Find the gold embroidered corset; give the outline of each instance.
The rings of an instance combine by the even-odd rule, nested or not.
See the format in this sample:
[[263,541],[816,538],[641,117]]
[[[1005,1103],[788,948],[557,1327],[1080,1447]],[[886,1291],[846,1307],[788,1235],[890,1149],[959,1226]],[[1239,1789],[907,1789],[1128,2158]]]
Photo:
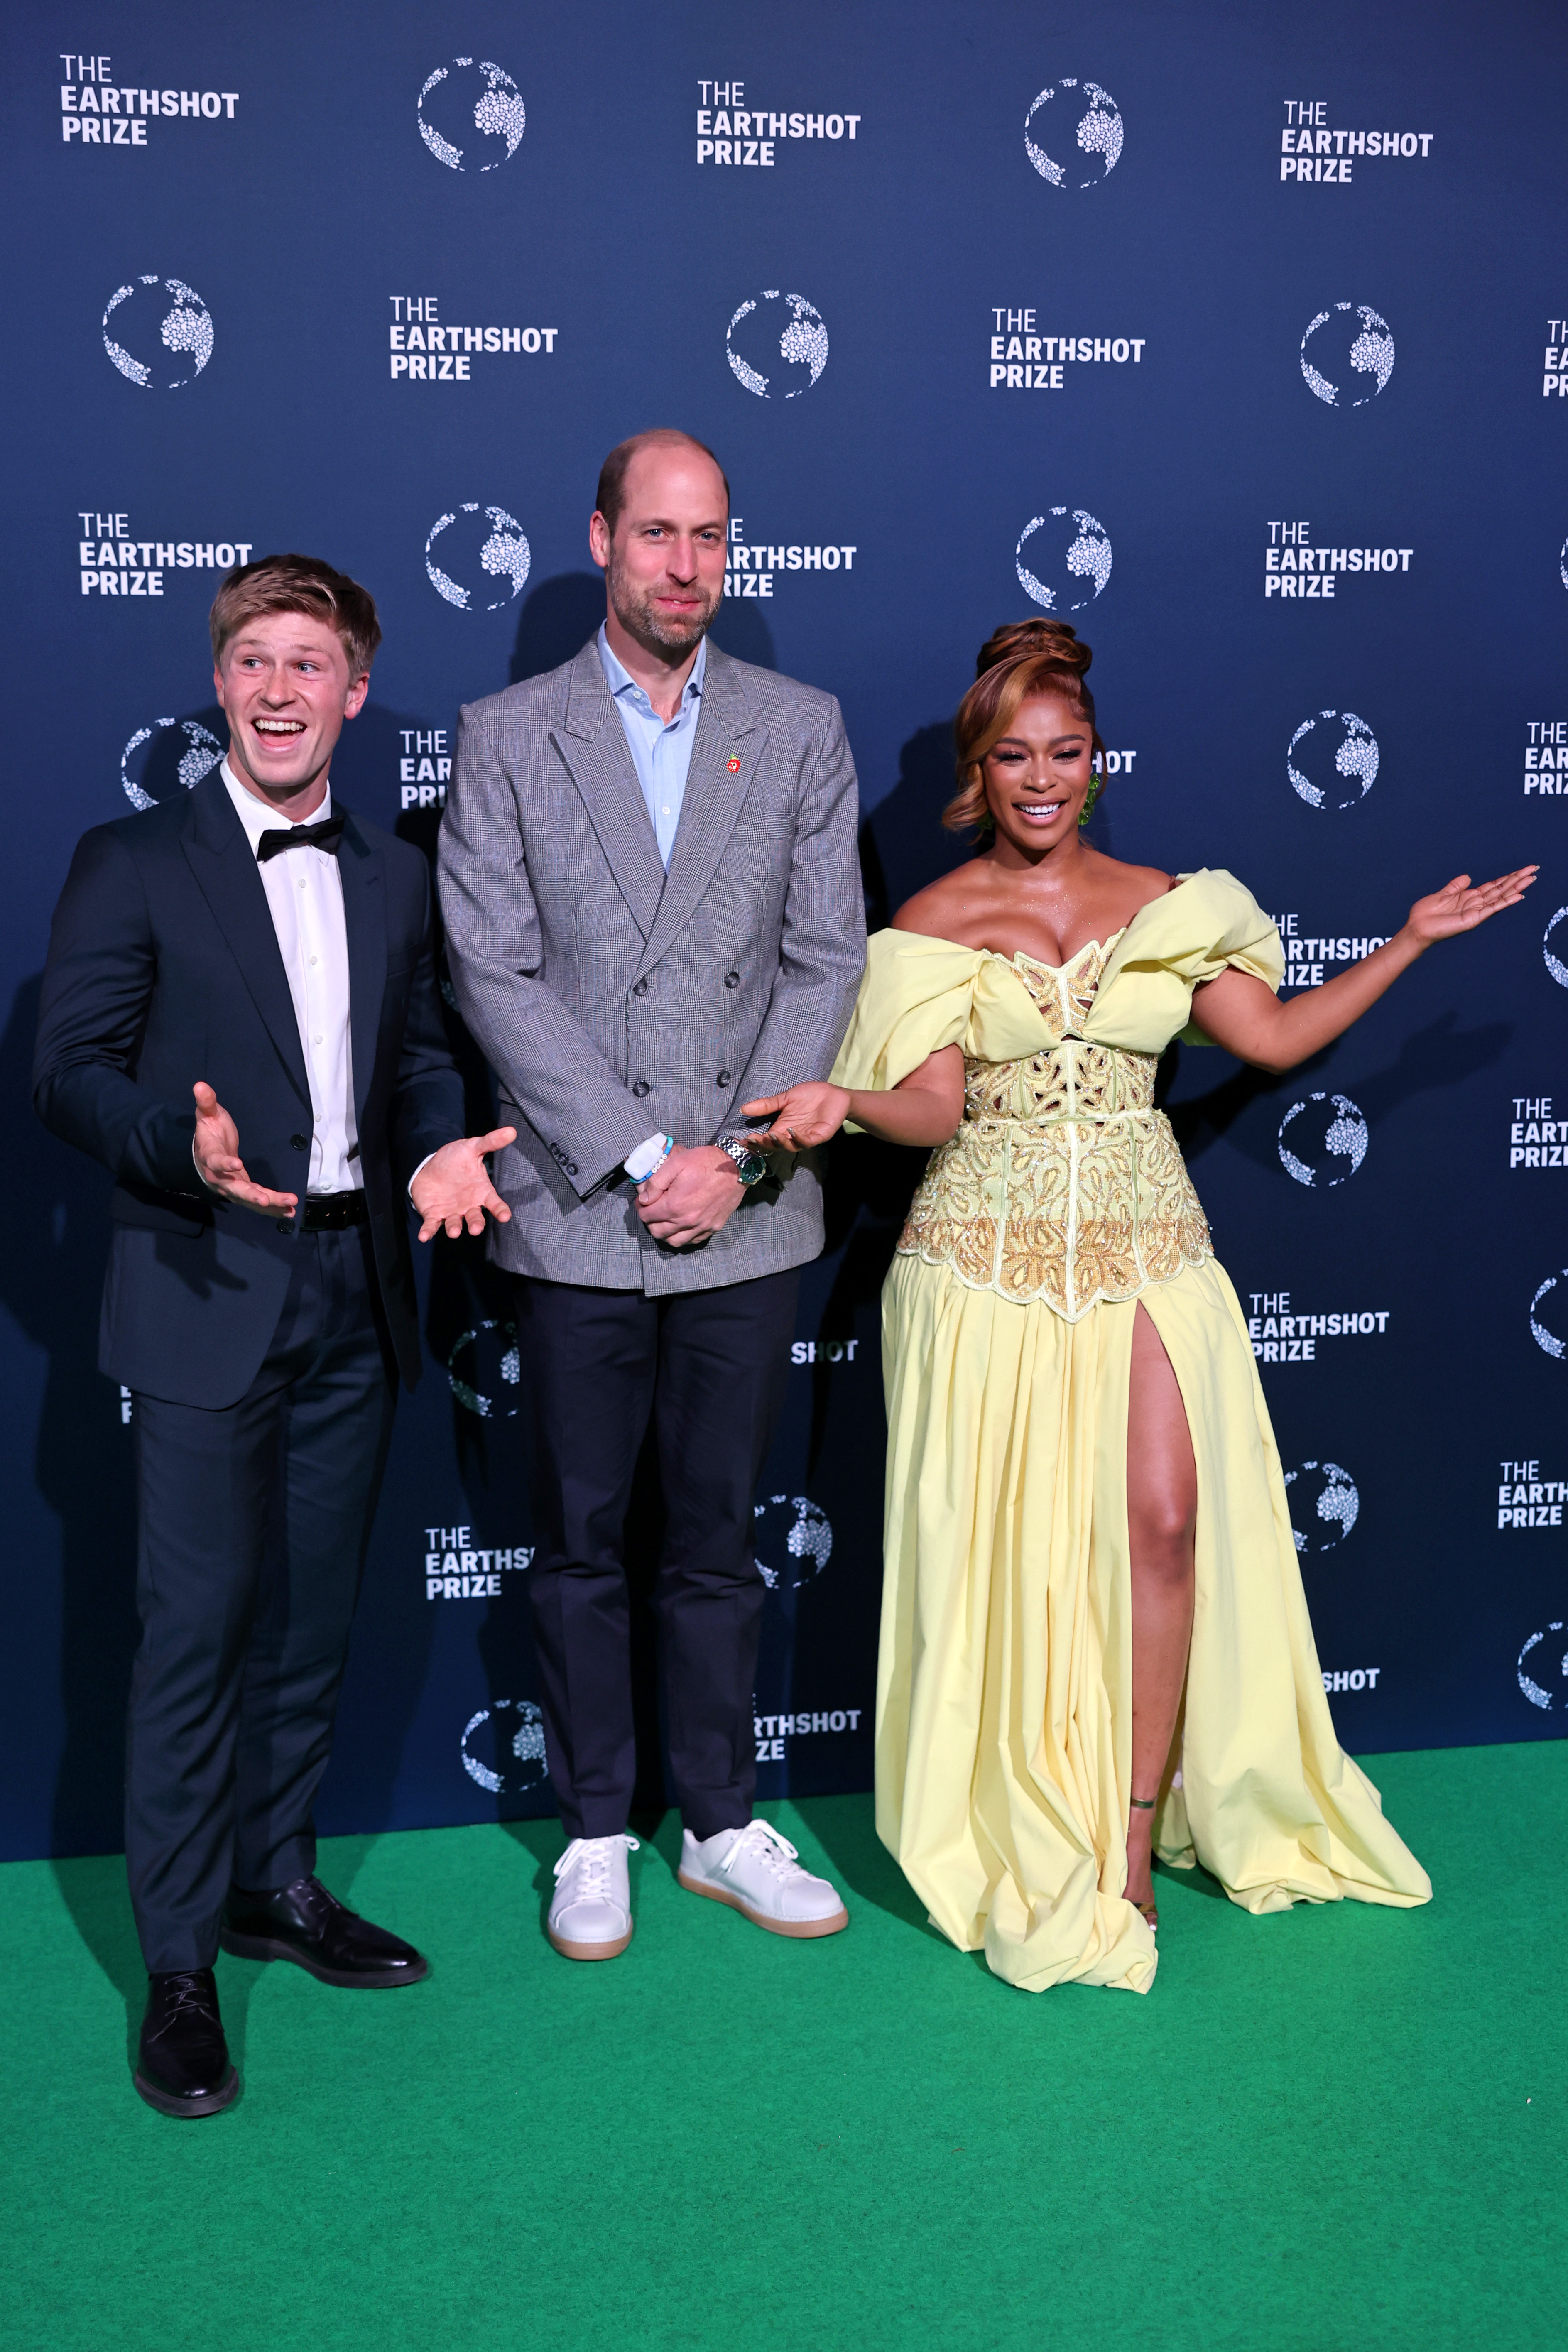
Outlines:
[[832,1075],[838,1086],[868,1091],[893,1088],[935,1052],[956,1043],[965,1061],[965,1115],[957,1135],[932,1155],[898,1247],[951,1269],[959,1280],[1018,1301],[1043,1300],[1069,1321],[1082,1318],[1098,1299],[1125,1299],[1213,1255],[1206,1225],[1167,1120],[1152,1105],[1157,1057],[1175,1035],[1206,1043],[1191,1025],[1193,991],[1233,966],[1279,990],[1285,966],[1276,926],[1242,885],[1223,869],[1201,869],[1142,908],[1105,945],[1091,942],[1060,968],[889,927],[870,938],[860,993]]
[[1104,946],[1092,941],[1063,967],[1047,966],[1019,954],[1010,967],[1036,1003],[1048,1044],[1026,1056],[999,1062],[965,1055],[965,1111],[958,1133],[932,1154],[898,1245],[899,1252],[951,1267],[961,1281],[1021,1303],[1042,1300],[1068,1321],[1078,1320],[1100,1299],[1124,1300],[1213,1255],[1207,1225],[1167,1118],[1152,1106],[1158,1054],[1091,1042],[1080,1034],[1119,934]]

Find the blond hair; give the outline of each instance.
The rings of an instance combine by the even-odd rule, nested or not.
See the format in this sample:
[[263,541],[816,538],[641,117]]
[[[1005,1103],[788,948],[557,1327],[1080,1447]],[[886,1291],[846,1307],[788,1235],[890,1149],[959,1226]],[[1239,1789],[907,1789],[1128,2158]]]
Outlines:
[[215,664],[220,667],[225,646],[242,627],[265,614],[291,612],[304,614],[331,625],[342,642],[353,679],[368,673],[382,638],[374,601],[366,589],[321,560],[299,554],[270,555],[229,572],[221,583],[211,609],[209,623]]

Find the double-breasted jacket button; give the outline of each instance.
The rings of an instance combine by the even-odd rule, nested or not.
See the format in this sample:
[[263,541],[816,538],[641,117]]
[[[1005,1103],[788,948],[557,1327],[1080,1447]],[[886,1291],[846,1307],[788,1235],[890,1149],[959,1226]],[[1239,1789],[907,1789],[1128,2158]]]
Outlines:
[[631,1090],[635,1097],[640,1098],[647,1096],[650,1089],[649,1082],[639,1080],[634,1084]]
[[739,985],[740,978],[738,971],[731,971],[724,975],[724,984],[727,989],[732,989]]
[[632,991],[633,995],[640,998],[647,993],[648,982],[646,977],[635,982]]
[[731,1082],[731,1074],[726,1070],[721,1070],[717,1075],[716,1084],[721,1088],[729,1087]]
[[292,1229],[289,1218],[279,1218],[276,1222],[276,1228],[281,1233],[289,1233]]
[[290,1146],[297,1150],[303,1150],[309,1149],[309,1139],[304,1135],[297,1133],[290,1137]]

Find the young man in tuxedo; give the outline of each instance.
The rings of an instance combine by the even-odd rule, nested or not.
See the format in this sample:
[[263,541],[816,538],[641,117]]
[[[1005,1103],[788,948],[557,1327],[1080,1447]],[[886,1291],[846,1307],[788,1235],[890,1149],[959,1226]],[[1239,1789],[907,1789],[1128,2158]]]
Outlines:
[[323,562],[293,555],[265,558],[226,577],[210,617],[217,696],[230,728],[227,758],[182,800],[89,832],[79,845],[53,922],[35,1065],[35,1107],[52,1131],[106,1163],[115,1177],[100,1367],[132,1391],[139,1506],[139,1644],[130,1698],[126,1845],[132,1904],[151,1982],[134,2082],[154,2108],[185,2118],[218,2112],[237,2096],[212,1972],[216,1951],[293,1960],[330,1985],[378,1988],[417,1981],[428,1965],[414,1948],[345,1909],[316,1879],[312,1802],[327,1760],[352,1617],[401,1378],[412,1387],[421,1361],[407,1204],[419,1213],[421,1241],[508,1217],[483,1163],[513,1130],[464,1138],[462,1087],[444,1036],[434,970],[431,879],[420,852],[333,803],[329,766],[342,724],[363,708],[380,632],[371,595]]

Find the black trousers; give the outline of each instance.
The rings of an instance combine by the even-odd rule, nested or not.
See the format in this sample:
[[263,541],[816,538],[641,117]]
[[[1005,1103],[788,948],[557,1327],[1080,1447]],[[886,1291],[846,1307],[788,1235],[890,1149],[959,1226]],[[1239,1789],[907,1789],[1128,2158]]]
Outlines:
[[626,1828],[637,1769],[625,1535],[635,1467],[651,1417],[665,1503],[665,1532],[655,1591],[668,1760],[684,1823],[700,1838],[748,1822],[754,1790],[753,1684],[765,1589],[752,1555],[753,1498],[784,1396],[799,1280],[795,1269],[720,1288],[663,1298],[521,1278],[518,1321],[531,1423],[536,1551],[530,1580],[549,1767],[568,1837],[613,1835]]
[[314,1869],[313,1798],[326,1766],[354,1603],[390,1434],[395,1391],[366,1228],[299,1234],[296,1263],[276,1334],[253,1387],[236,1406],[211,1412],[136,1393],[133,1408],[140,1508],[138,1601],[142,1633],[132,1673],[128,1736],[127,1857],[132,1903],[146,1965],[153,1972],[212,1966],[229,1885],[262,1892],[282,1886]]

